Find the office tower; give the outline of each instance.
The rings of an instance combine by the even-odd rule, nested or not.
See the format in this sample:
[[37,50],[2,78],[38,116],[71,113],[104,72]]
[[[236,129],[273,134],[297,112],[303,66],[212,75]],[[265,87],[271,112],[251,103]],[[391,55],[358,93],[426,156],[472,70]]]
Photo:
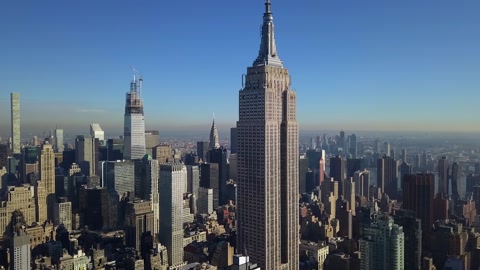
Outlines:
[[238,169],[237,154],[230,154],[228,162],[230,163],[228,164],[229,170],[229,179],[230,179],[236,182],[238,178]]
[[200,187],[211,189],[213,190],[213,207],[216,208],[220,205],[220,182],[219,163],[204,163],[200,165]]
[[40,172],[40,178],[39,185],[42,184],[45,192],[47,207],[47,215],[44,220],[39,220],[42,222],[46,220],[53,220],[53,207],[56,199],[55,196],[55,155],[51,144],[45,143],[42,147],[40,155],[40,160],[39,164]]
[[107,189],[95,187],[96,188],[85,188],[80,190],[80,195],[79,195],[81,202],[79,208],[84,214],[84,223],[88,226],[90,230],[101,230],[104,228],[115,228],[117,225],[117,209],[112,207],[111,200]]
[[75,161],[80,167],[83,173],[87,176],[93,176],[97,174],[97,169],[99,158],[99,140],[94,138],[89,138],[82,135],[76,136],[75,145]]
[[355,190],[357,195],[370,199],[369,195],[370,179],[370,173],[367,169],[362,171],[358,171],[354,173]]
[[207,158],[207,154],[209,149],[209,142],[202,141],[198,141],[200,142],[197,142],[197,154],[199,158],[200,161],[201,159],[204,163],[205,162]]
[[228,171],[229,173],[228,167],[227,150],[222,147],[213,149],[208,152],[208,161],[212,164],[218,164],[218,184],[219,192],[218,201],[219,205],[223,205],[228,203],[228,200],[225,195],[227,182],[229,178]]
[[187,192],[194,194],[197,199],[198,197],[198,190],[200,183],[200,173],[199,166],[197,165],[188,165],[186,166],[187,172]]
[[374,142],[374,153],[380,153],[381,143],[377,138]]
[[360,170],[362,169],[362,165],[363,159],[359,159],[351,158],[352,159],[347,159],[346,164],[346,178],[353,177],[353,176],[355,172]]
[[236,154],[237,152],[237,138],[238,136],[237,129],[238,128],[234,127],[230,129],[230,153],[232,154]]
[[104,132],[98,123],[91,123],[90,126],[90,136],[93,138],[97,139],[101,142],[103,142],[105,139]]
[[20,154],[21,141],[20,132],[20,97],[19,93],[11,93],[11,128],[12,146],[12,150],[13,154]]
[[156,130],[149,130],[145,131],[146,153],[147,154],[153,157],[153,148],[158,145],[160,144],[160,139],[159,132]]
[[407,163],[407,151],[404,147],[402,150],[402,154],[401,152],[402,155],[401,160],[402,158],[402,162]]
[[393,157],[385,156],[380,159],[378,159],[377,164],[377,185],[381,188],[382,192],[387,194],[391,199],[396,199],[398,191],[398,177],[397,175],[398,169],[396,160]]
[[468,174],[466,178],[466,196],[468,196],[470,195],[472,191],[474,186],[480,185],[480,175],[472,174]]
[[400,172],[400,181],[403,181],[403,177],[408,174],[412,174],[413,173],[412,166],[407,163],[403,162],[400,166],[399,170]]
[[422,225],[422,229],[426,232],[434,222],[433,211],[434,189],[434,184],[435,182],[433,174],[410,174],[405,176],[402,180],[403,198],[403,208],[414,211],[416,213],[416,217],[421,219]]
[[318,181],[317,186],[321,186],[322,182],[324,181],[326,176],[325,175],[325,166],[326,168],[324,153],[325,155],[325,151],[324,150],[320,150],[323,152],[323,156],[320,158],[319,163],[318,177]]
[[395,210],[394,222],[400,226],[402,226],[405,238],[404,258],[405,266],[404,264],[405,269],[421,270],[422,248],[422,229],[421,220],[415,217],[415,212],[408,210]]
[[421,164],[423,168],[427,168],[428,166],[428,158],[426,152],[423,152],[422,155],[422,160]]
[[404,267],[404,254],[405,248],[404,244],[405,238],[402,227],[394,223],[393,219],[389,216],[384,214],[377,215],[373,216],[369,226],[365,227],[363,238],[359,240],[360,258],[360,269],[364,270],[377,269],[401,270],[408,269]]
[[115,138],[111,139],[107,139],[107,160],[110,161],[123,160],[123,139],[119,138]]
[[135,177],[136,179],[135,170],[135,162],[130,160],[124,161],[111,161],[104,163],[105,169],[103,178],[107,188],[109,191],[121,197],[127,195],[129,192],[134,194],[135,190]]
[[416,171],[420,170],[421,166],[421,158],[420,154],[417,154],[415,157],[415,167],[414,167]]
[[452,193],[453,198],[456,200],[460,198],[461,182],[462,170],[462,166],[458,162],[454,162],[452,165],[451,179]]
[[56,153],[62,153],[64,150],[64,140],[63,129],[55,129],[54,136],[54,149]]
[[8,152],[8,144],[0,144],[0,169],[7,166]]
[[183,263],[183,188],[187,179],[187,173],[184,165],[177,163],[160,164],[159,190],[160,194],[160,232],[159,237],[160,243],[166,246],[168,251],[168,258],[170,266],[174,267]]
[[136,161],[135,165],[140,171],[139,175],[136,175],[135,192],[136,196],[144,200],[148,200],[150,203],[151,209],[153,212],[153,221],[154,219],[153,227],[150,233],[154,236],[158,235],[159,223],[159,191],[158,187],[159,171],[159,164],[156,159],[152,159],[149,155],[145,155],[141,161]]
[[214,119],[213,120],[210,132],[209,143],[209,150],[218,148],[220,147],[219,140],[218,130],[217,130]]
[[438,168],[437,166],[438,174],[438,178],[439,176],[438,183],[439,185],[438,192],[444,193],[445,195],[449,195],[449,187],[448,183],[449,175],[449,162],[444,155],[442,158],[438,160]]
[[396,157],[395,150],[393,147],[390,151],[390,157],[391,157],[395,159]]
[[434,221],[448,219],[449,215],[449,200],[444,193],[437,193],[433,201],[433,219]]
[[[34,174],[39,172],[38,161],[38,156],[39,148],[37,147],[30,146],[26,146],[22,149],[21,172],[21,178],[25,184],[27,181],[27,175]],[[1,166],[0,166],[1,169],[3,167]]]
[[338,182],[339,190],[339,196],[343,196],[344,194],[344,188],[345,168],[345,161],[341,156],[338,156],[330,158],[330,177],[334,179],[334,180]]
[[352,215],[355,216],[356,214],[356,202],[355,198],[356,196],[355,183],[353,179],[353,177],[349,177],[345,182],[345,194],[344,198],[348,203]]
[[126,246],[133,247],[140,252],[141,242],[141,237],[146,231],[151,233],[154,229],[154,214],[152,210],[151,202],[142,200],[135,200],[127,203],[126,209],[125,230],[125,234]]
[[185,165],[195,165],[199,164],[199,160],[197,154],[194,152],[189,152],[191,153],[186,153],[183,157],[183,161]]
[[[307,192],[306,187],[306,178],[308,170],[308,164],[309,160],[305,156],[301,156],[299,160],[299,193],[302,194]],[[311,190],[307,191],[310,192],[311,192]]]
[[478,163],[475,163],[474,167],[475,169],[475,174],[480,175],[480,162],[476,162]]
[[200,187],[198,190],[197,211],[197,212],[201,214],[203,213],[208,214],[212,213],[214,208],[213,203],[213,189]]
[[258,57],[248,69],[244,87],[239,94],[239,119],[237,123],[238,139],[238,168],[237,213],[238,217],[237,234],[238,238],[237,247],[238,251],[248,250],[252,260],[258,263],[262,269],[299,269],[298,200],[298,162],[299,156],[298,125],[296,119],[296,93],[290,89],[290,75],[278,56],[275,43],[273,19],[270,2],[267,1],[263,20],[261,44]]
[[317,149],[316,148],[316,142],[314,137],[311,137],[310,142],[310,146],[309,148],[313,150]]
[[72,229],[72,205],[70,201],[69,202],[67,197],[62,197],[57,200],[54,205],[53,219],[54,225],[59,226],[57,225],[63,224],[65,228],[69,231],[73,230]]
[[346,148],[345,150],[346,142],[345,137],[345,133],[342,129],[342,131],[340,131],[339,141],[338,142],[338,146],[343,149],[344,152],[348,151],[347,150]]
[[357,138],[356,134],[353,134],[349,136],[350,140],[349,141],[349,152],[352,156],[352,158],[356,159],[358,154],[357,151],[358,147],[357,142]]
[[[384,153],[386,156],[390,156],[391,153],[390,148],[390,144],[388,142],[384,142]],[[394,158],[393,156],[392,158]]]
[[174,161],[173,160],[172,149],[170,145],[166,144],[160,144],[156,146],[155,146],[152,151],[153,153],[153,158],[159,161],[157,162],[160,164],[161,164]]
[[142,158],[146,153],[145,130],[144,114],[143,105],[141,97],[141,89],[143,81],[142,76],[137,80],[135,76],[130,84],[130,91],[126,95],[126,101],[124,119],[124,159],[129,160]]

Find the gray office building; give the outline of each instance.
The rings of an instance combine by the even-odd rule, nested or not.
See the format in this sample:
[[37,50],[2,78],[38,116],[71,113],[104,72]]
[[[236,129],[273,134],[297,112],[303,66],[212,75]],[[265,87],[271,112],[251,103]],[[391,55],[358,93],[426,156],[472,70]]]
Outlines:
[[230,131],[230,153],[233,154],[237,153],[237,129],[236,127],[232,127]]
[[64,149],[64,134],[63,129],[55,129],[54,136],[54,149],[56,153],[63,153]]
[[168,258],[169,264],[173,269],[183,263],[183,189],[187,180],[187,171],[184,165],[179,163],[166,163],[160,165],[159,187],[160,207],[160,232],[159,237],[160,243],[166,246],[168,251]]
[[134,193],[135,189],[135,161],[110,161],[104,163],[105,168],[104,171],[104,182],[109,192],[113,192],[120,196],[125,195],[129,192]]
[[81,169],[82,173],[83,173],[87,176],[92,176],[97,175],[97,167],[99,163],[99,140],[95,138],[91,138],[83,136],[84,135],[80,135],[76,137],[75,144],[75,163],[77,163]]

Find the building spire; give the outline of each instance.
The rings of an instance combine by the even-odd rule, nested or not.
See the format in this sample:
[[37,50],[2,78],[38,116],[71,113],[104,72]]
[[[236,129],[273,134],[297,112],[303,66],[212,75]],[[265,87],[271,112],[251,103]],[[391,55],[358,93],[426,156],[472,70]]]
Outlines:
[[270,0],[265,0],[265,12],[263,16],[263,21],[261,37],[261,42],[258,56],[254,62],[253,66],[267,65],[283,67],[283,63],[278,56],[274,34],[274,30],[273,15],[271,11],[271,4]]
[[214,113],[213,115],[213,120],[210,133],[209,148],[210,149],[215,149],[220,148],[218,131],[215,124]]

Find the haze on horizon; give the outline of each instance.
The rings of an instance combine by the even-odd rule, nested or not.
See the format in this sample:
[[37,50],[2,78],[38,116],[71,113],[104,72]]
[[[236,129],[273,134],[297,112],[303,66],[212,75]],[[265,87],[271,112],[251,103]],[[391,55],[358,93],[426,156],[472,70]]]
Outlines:
[[[258,28],[264,8],[253,0],[226,3],[218,0],[188,3],[147,1],[141,5],[132,5],[126,1],[115,2],[113,10],[111,1],[67,2],[56,0],[45,3],[33,2],[27,7],[16,1],[5,2],[0,24],[9,26],[0,29],[4,41],[0,45],[1,56],[5,65],[0,65],[0,134],[10,134],[10,92],[20,92],[22,131],[29,133],[63,127],[66,133],[88,133],[89,124],[96,121],[109,134],[121,133],[126,92],[132,76],[129,65],[133,65],[144,74],[143,96],[147,129],[174,132],[208,132],[214,111],[218,128],[222,131],[234,126],[238,118],[238,91],[241,87],[241,76],[257,55],[259,41]],[[480,20],[476,11],[480,9],[480,2],[422,1],[410,0],[398,2],[375,0],[367,2],[309,1],[301,5],[295,2],[277,0],[273,4],[279,54],[293,77],[293,88],[297,90],[297,113],[301,131],[340,130],[359,131],[480,132],[480,122],[474,112],[480,98],[478,74],[480,70]]]

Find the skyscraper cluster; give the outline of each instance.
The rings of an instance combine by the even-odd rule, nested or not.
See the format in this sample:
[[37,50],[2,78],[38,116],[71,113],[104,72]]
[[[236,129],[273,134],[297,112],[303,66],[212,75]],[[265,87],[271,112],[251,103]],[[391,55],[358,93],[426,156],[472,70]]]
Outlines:
[[11,93],[11,137],[6,143],[0,142],[0,265],[8,269],[110,269],[185,270],[204,269],[299,270],[462,269],[480,269],[480,217],[477,213],[480,203],[480,152],[477,145],[431,146],[435,142],[413,143],[407,138],[398,139],[389,137],[381,141],[377,136],[341,131],[328,135],[300,137],[297,119],[297,93],[292,89],[290,73],[280,58],[277,48],[271,2],[266,0],[258,54],[247,70],[238,95],[239,119],[230,131],[230,140],[222,139],[214,117],[209,132],[206,126],[205,138],[197,141],[164,138],[158,130],[146,130],[142,93],[143,76],[132,67],[134,76],[125,100],[123,136],[109,139],[99,123],[90,123],[88,135],[76,135],[73,140],[58,127],[49,135],[21,141],[20,133],[20,101],[18,93]]

